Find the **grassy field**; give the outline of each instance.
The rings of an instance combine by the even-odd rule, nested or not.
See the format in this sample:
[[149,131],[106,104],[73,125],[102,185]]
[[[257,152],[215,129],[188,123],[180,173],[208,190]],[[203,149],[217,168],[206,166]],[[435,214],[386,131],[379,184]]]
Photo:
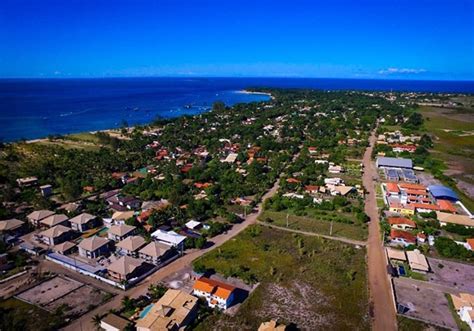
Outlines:
[[434,331],[440,331],[449,330],[447,329],[436,326],[430,325],[426,323],[398,315],[397,319],[398,321],[398,330],[401,331],[415,331],[413,330],[420,331],[429,331],[427,330]]
[[[474,114],[471,112],[460,112],[456,110],[431,107],[421,107],[420,110],[425,119],[424,125],[427,131],[435,135],[433,156],[445,162],[448,168],[444,173],[464,183],[457,186],[462,185],[464,191],[470,186],[474,185],[474,178],[472,175],[474,172]],[[474,208],[474,202],[463,192],[457,187],[457,191],[460,195],[463,202],[470,209]]]
[[339,330],[369,330],[368,297],[365,261],[365,249],[357,249],[352,246],[315,237],[305,237],[256,225],[254,225],[220,247],[195,261],[195,265],[202,265],[223,275],[237,277],[241,279],[260,283],[257,287],[241,306],[235,316],[224,314],[213,314],[198,326],[196,330],[256,330],[261,323],[277,317],[286,324],[293,323],[302,330],[332,329]]
[[4,323],[2,320],[2,324],[7,323],[9,328],[2,329],[0,326],[0,330],[35,330],[39,331],[56,330],[55,323],[62,322],[62,319],[60,320],[50,313],[40,308],[22,301],[14,298],[11,298],[4,301],[0,302],[0,309],[5,309],[7,313],[2,312],[3,317],[7,319]]
[[[298,216],[290,214],[288,220],[288,228],[293,229],[327,235],[330,235],[330,221],[317,218],[317,214],[312,217]],[[333,223],[332,236],[360,240],[366,240],[368,232],[366,225],[349,224],[341,223],[334,221]],[[286,227],[286,212],[264,211],[260,217],[261,222],[270,219],[272,220],[271,224]],[[326,212],[327,214],[331,214],[331,212]]]

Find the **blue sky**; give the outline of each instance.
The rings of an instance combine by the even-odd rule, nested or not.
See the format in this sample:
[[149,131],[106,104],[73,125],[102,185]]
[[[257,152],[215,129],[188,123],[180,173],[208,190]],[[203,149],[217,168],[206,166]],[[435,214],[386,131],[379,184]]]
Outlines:
[[423,0],[301,1],[297,0],[279,1],[143,0],[129,1],[105,0],[1,0],[0,5],[0,77],[93,77],[116,76],[268,76],[301,77],[474,80],[474,0]]

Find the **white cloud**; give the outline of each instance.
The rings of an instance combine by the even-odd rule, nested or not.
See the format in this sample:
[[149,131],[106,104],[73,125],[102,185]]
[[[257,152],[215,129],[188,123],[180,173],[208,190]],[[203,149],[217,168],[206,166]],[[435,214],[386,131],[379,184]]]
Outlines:
[[425,69],[419,68],[399,68],[391,67],[389,68],[380,70],[378,73],[383,75],[392,74],[416,74],[425,73],[426,71]]

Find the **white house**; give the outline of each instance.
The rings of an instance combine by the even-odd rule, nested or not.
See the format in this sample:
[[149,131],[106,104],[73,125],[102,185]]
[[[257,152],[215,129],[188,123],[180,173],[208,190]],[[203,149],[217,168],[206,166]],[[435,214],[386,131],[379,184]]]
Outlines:
[[176,232],[172,231],[164,231],[159,229],[154,232],[151,235],[154,239],[158,241],[168,245],[168,246],[175,247],[180,250],[183,248],[186,237],[178,234]]
[[231,306],[234,300],[235,296],[235,292],[236,288],[228,284],[204,277],[200,277],[195,283],[193,287],[193,295],[203,298],[207,301],[208,305],[212,308],[216,307],[224,310]]

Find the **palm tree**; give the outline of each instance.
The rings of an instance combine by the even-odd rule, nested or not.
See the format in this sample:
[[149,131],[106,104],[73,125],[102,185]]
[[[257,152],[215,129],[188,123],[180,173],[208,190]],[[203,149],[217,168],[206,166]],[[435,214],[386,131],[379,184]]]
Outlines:
[[131,298],[127,296],[124,296],[121,302],[124,309],[125,310],[131,310],[133,307],[133,302]]
[[102,321],[102,316],[99,314],[97,314],[92,317],[92,321],[96,329],[98,330],[100,329],[101,319]]

